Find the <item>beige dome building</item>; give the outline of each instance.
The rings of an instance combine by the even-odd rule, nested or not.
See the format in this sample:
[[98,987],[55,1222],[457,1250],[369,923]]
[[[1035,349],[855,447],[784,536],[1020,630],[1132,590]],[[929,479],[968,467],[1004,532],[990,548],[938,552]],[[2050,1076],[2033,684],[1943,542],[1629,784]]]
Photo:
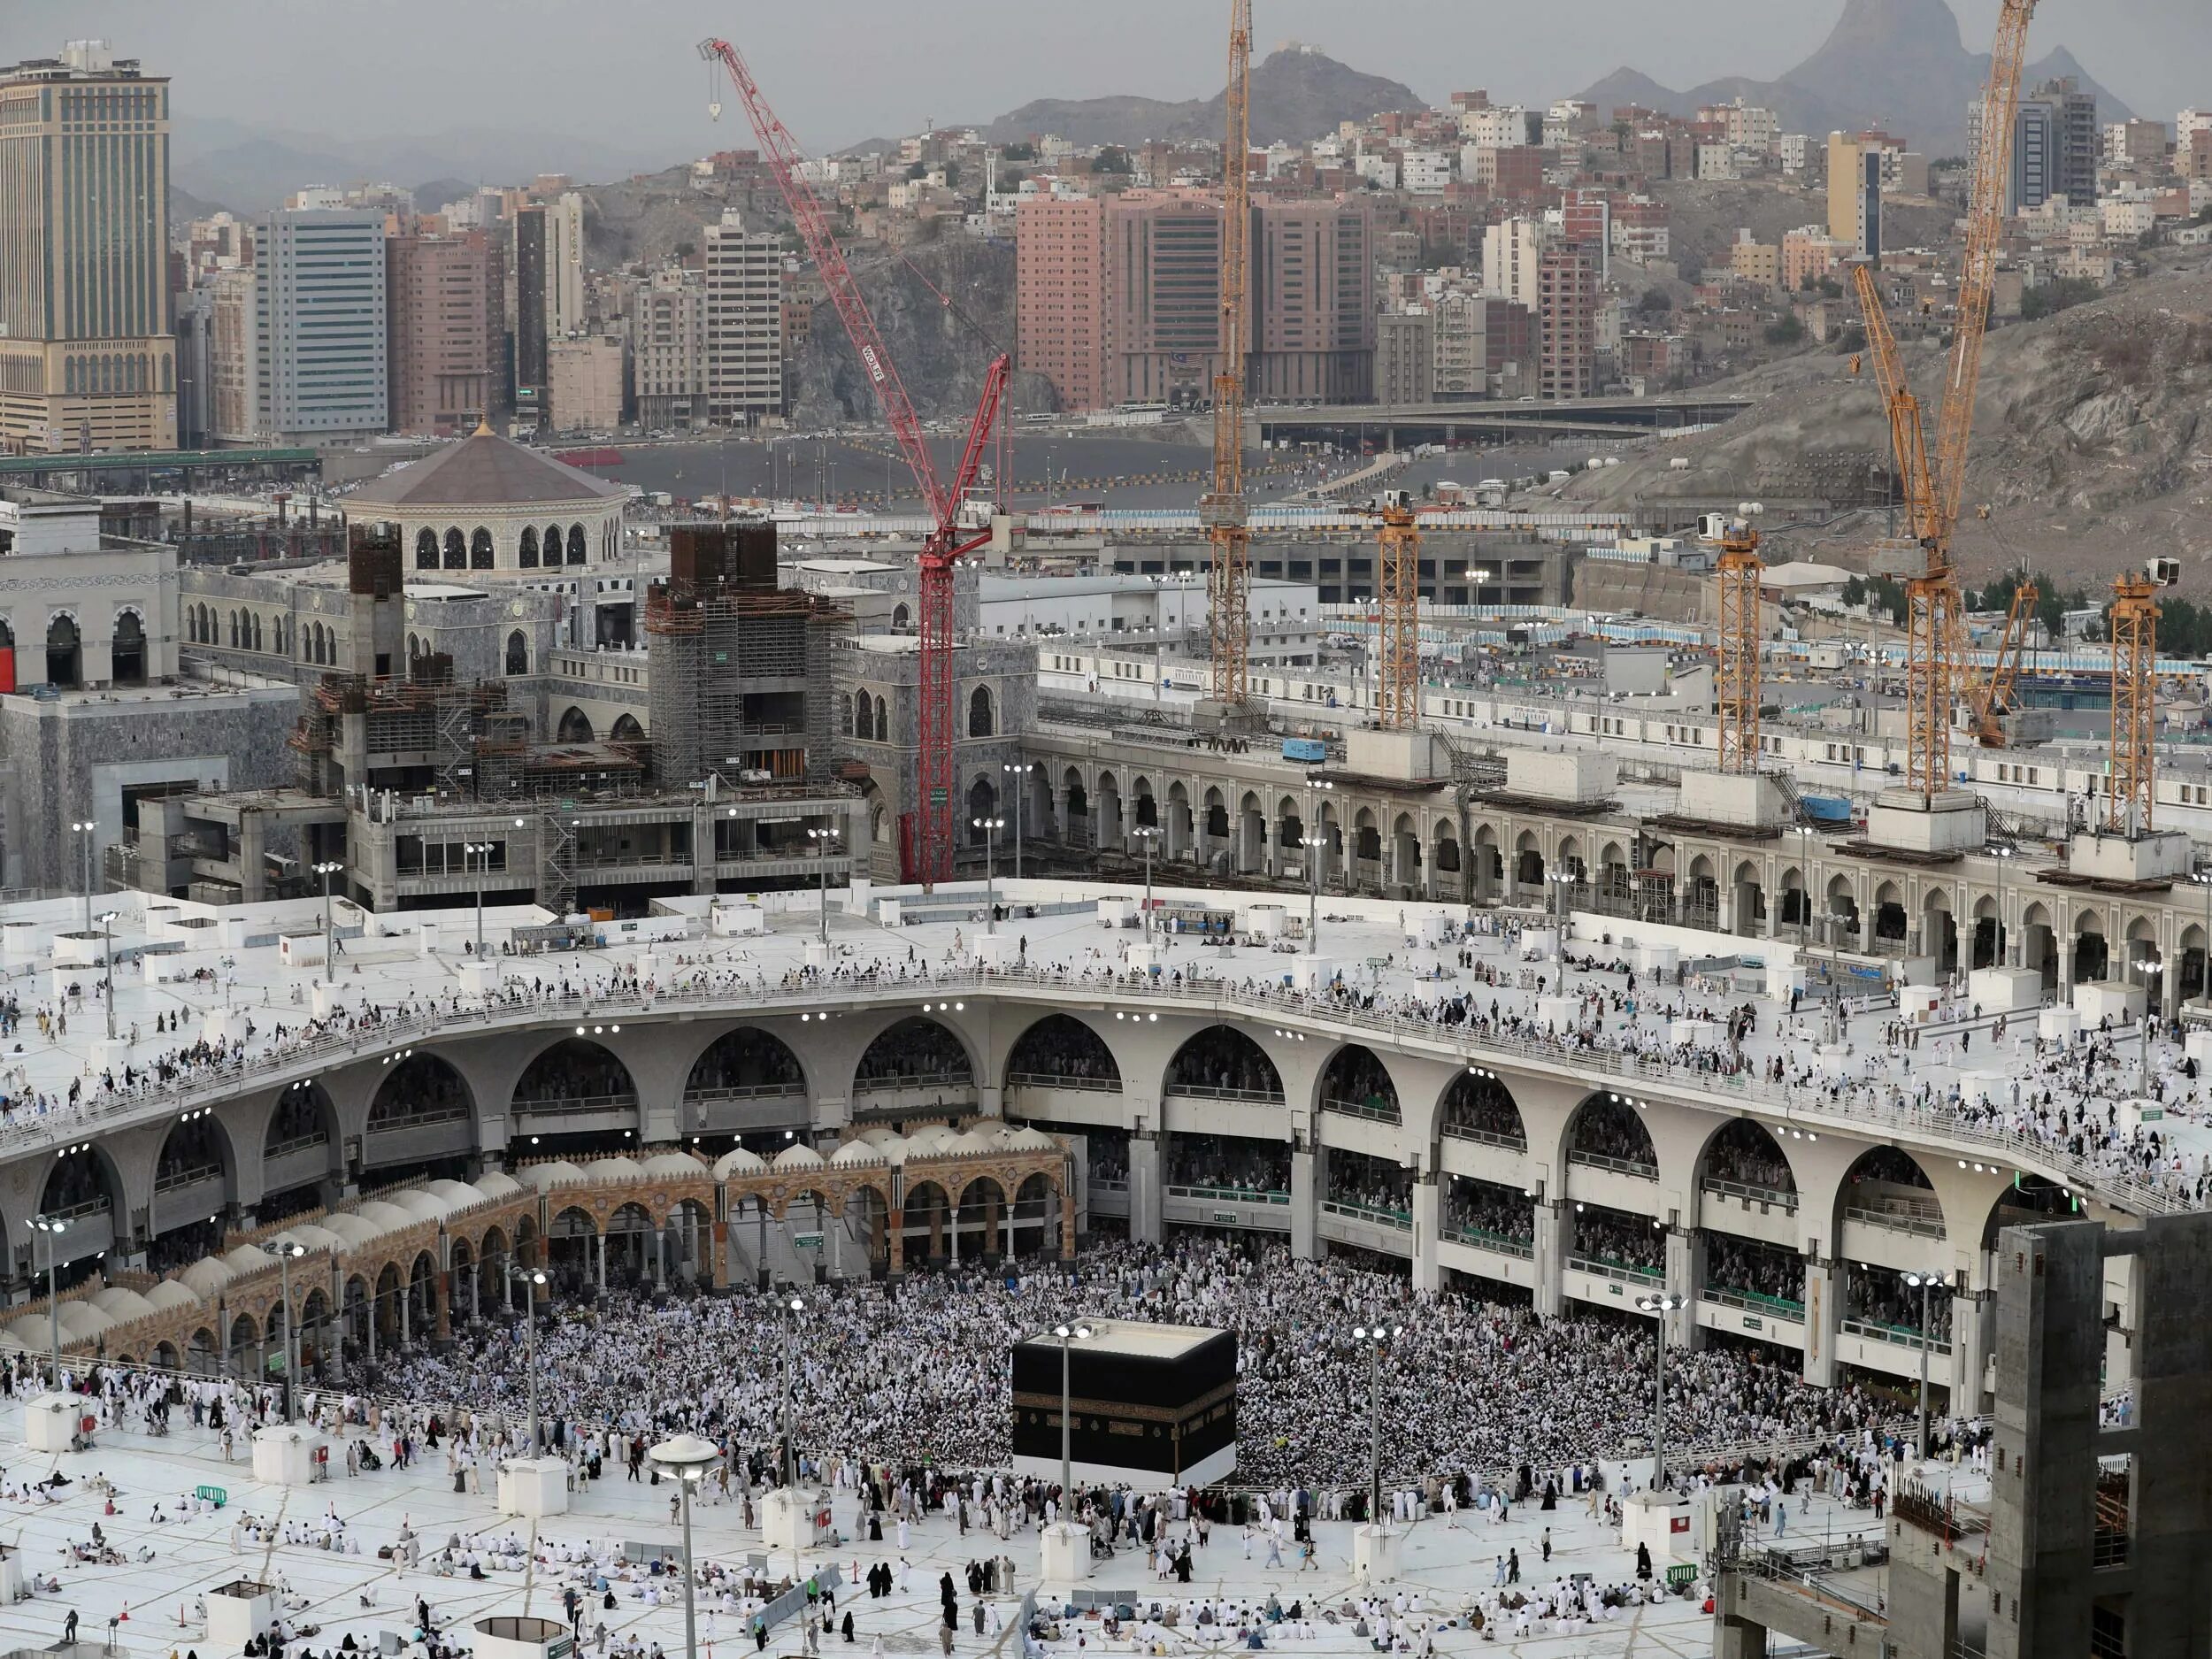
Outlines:
[[422,461],[361,486],[348,501],[351,517],[391,521],[403,527],[408,574],[414,580],[455,578],[470,583],[497,577],[541,580],[547,573],[572,575],[614,564],[620,556],[625,493],[621,488],[480,427],[473,435]]

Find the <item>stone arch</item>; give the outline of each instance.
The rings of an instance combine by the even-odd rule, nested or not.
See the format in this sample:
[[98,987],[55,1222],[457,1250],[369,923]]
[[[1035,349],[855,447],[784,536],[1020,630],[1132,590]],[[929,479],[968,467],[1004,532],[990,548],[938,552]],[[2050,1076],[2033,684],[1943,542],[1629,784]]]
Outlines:
[[505,641],[503,669],[508,676],[524,676],[529,672],[529,654],[527,635],[524,630],[516,629],[510,632]]
[[448,571],[465,570],[467,566],[467,546],[463,532],[457,526],[446,530],[443,543],[443,569]]
[[1629,1098],[1611,1091],[1598,1091],[1586,1095],[1571,1114],[1566,1130],[1568,1161],[1589,1164],[1655,1179],[1658,1170],[1658,1158],[1654,1141],[1638,1107]]
[[1934,1237],[1943,1238],[1944,1219],[1941,1203],[1930,1174],[1916,1158],[1898,1147],[1885,1145],[1868,1148],[1848,1165],[1838,1187],[1835,1235],[1840,1240],[1843,1224],[1848,1219],[1865,1221],[1879,1225],[1894,1225],[1904,1231],[1927,1233],[1931,1227]]
[[722,1033],[703,1049],[688,1071],[684,1094],[686,1102],[716,1100],[764,1098],[807,1094],[805,1068],[792,1048],[775,1034],[756,1025],[741,1025]]
[[111,683],[122,687],[143,687],[148,681],[147,637],[143,617],[135,606],[127,606],[118,609],[113,625],[111,641]]
[[638,1087],[626,1064],[603,1045],[588,1038],[569,1035],[554,1041],[534,1056],[518,1075],[511,1095],[511,1111],[516,1114],[588,1110],[616,1112],[635,1110],[638,1102]]
[[856,1093],[864,1087],[875,1089],[941,1087],[972,1087],[976,1080],[976,1062],[963,1037],[949,1025],[931,1017],[917,1015],[899,1019],[878,1033],[863,1051],[856,1065],[852,1087]]
[[1070,764],[1063,774],[1068,825],[1071,831],[1078,826],[1087,826],[1090,810],[1087,794],[1079,768]]
[[1339,1047],[1324,1066],[1316,1085],[1317,1107],[1395,1124],[1402,1120],[1397,1088],[1381,1058],[1363,1045],[1350,1042]]
[[1086,1021],[1071,1014],[1055,1013],[1036,1020],[1025,1029],[1012,1045],[1006,1064],[1007,1087],[1024,1085],[1048,1087],[1072,1087],[1121,1092],[1122,1079],[1118,1059],[1103,1038]]
[[634,745],[642,743],[645,740],[645,730],[634,714],[626,712],[617,718],[608,734],[608,740],[611,743]]
[[987,822],[997,816],[997,790],[989,777],[979,774],[971,786],[966,796],[967,843],[972,848],[984,848],[991,842],[993,833]]
[[588,743],[595,741],[595,734],[589,717],[579,706],[570,705],[560,717],[557,727],[557,741],[565,743]]
[[471,1088],[457,1068],[438,1054],[410,1053],[392,1064],[373,1099],[365,1123],[366,1131],[465,1120],[473,1117],[476,1104]]
[[1263,1048],[1248,1033],[1233,1026],[1217,1024],[1204,1027],[1179,1045],[1164,1072],[1163,1093],[1283,1103],[1286,1098],[1280,1071]]
[[45,643],[45,683],[65,688],[79,688],[82,683],[83,654],[81,631],[75,617],[65,611],[58,611],[50,618]]
[[520,532],[518,547],[518,567],[526,569],[538,569],[540,562],[540,543],[537,530],[533,526],[525,526]]
[[280,1091],[265,1122],[261,1154],[264,1164],[292,1155],[331,1144],[339,1136],[335,1106],[319,1081],[303,1079]]
[[566,539],[566,563],[570,565],[580,565],[588,563],[588,541],[584,527],[580,522],[569,527]]
[[1504,1081],[1488,1068],[1469,1065],[1447,1087],[1440,1104],[1440,1128],[1441,1133],[1525,1152],[1528,1144],[1526,1125],[1518,1105]]
[[209,1108],[186,1113],[171,1125],[156,1155],[151,1190],[158,1195],[214,1179],[222,1183],[226,1201],[236,1194],[238,1158],[227,1131]]
[[876,726],[873,710],[873,702],[871,695],[864,687],[855,700],[853,713],[853,730],[855,737],[862,741],[876,741]]
[[912,627],[912,614],[910,606],[902,601],[895,606],[891,618],[891,626],[894,632],[900,634],[910,632]]
[[1707,1137],[1697,1161],[1698,1179],[1701,1189],[1710,1183],[1724,1193],[1755,1197],[1778,1193],[1794,1200],[1799,1187],[1789,1157],[1773,1133],[1764,1125],[1751,1118],[1737,1118],[1720,1125]]
[[437,571],[440,567],[440,543],[437,533],[427,527],[419,529],[415,541],[415,568],[419,571]]
[[127,1214],[128,1189],[105,1146],[98,1142],[81,1144],[58,1156],[49,1168],[40,1187],[39,1213],[66,1219],[104,1214],[112,1217]]
[[971,692],[968,707],[967,736],[972,739],[989,738],[995,734],[995,714],[992,695],[987,686],[977,686]]

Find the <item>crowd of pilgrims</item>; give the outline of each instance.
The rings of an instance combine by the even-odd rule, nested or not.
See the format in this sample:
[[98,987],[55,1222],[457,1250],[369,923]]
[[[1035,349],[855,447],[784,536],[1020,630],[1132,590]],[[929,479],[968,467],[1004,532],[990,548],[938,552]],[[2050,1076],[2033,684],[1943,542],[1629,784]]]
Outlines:
[[[1230,1327],[1238,1335],[1240,1476],[1260,1484],[1358,1485],[1368,1465],[1366,1396],[1367,1360],[1347,1339],[1362,1322],[1404,1326],[1380,1372],[1385,1468],[1398,1480],[1598,1459],[1634,1447],[1651,1417],[1652,1335],[1640,1322],[1539,1316],[1449,1292],[1413,1291],[1403,1278],[1336,1261],[1296,1261],[1284,1248],[1187,1239],[1164,1249],[1118,1243],[1085,1253],[1070,1271],[1045,1263],[1002,1279],[981,1271],[936,1272],[816,1290],[795,1322],[783,1294],[747,1292],[714,1299],[610,1297],[543,1317],[538,1341],[541,1409],[553,1436],[569,1451],[607,1433],[649,1439],[687,1430],[775,1458],[786,1347],[792,1367],[793,1437],[803,1451],[900,1467],[991,1471],[1010,1458],[1010,1346],[1065,1318],[1102,1317]],[[1789,1368],[1720,1348],[1670,1356],[1669,1435],[1684,1447],[1794,1439],[1880,1427],[1883,1408],[1867,1394],[1809,1387]],[[520,1325],[464,1329],[449,1349],[403,1356],[369,1381],[378,1392],[512,1425],[527,1414]]]
[[[1602,949],[1558,964],[1511,962],[1518,942],[1509,927],[1502,940],[1394,951],[1389,960],[1431,985],[1450,974],[1466,982],[1459,989],[1387,991],[1339,978],[1317,995],[1293,990],[1273,972],[1220,972],[1172,954],[1157,979],[1125,965],[1126,941],[1051,961],[1030,958],[1025,934],[1011,968],[979,971],[956,944],[862,956],[850,948],[826,969],[764,963],[745,948],[678,956],[643,978],[637,960],[588,968],[581,960],[524,959],[487,999],[411,989],[395,1003],[354,1002],[319,1018],[303,1011],[303,983],[291,987],[293,1009],[250,1005],[243,1036],[214,1042],[184,1010],[156,1016],[153,1054],[139,1054],[144,1033],[132,1023],[127,1063],[73,1077],[61,1091],[32,1087],[18,1040],[0,1057],[0,1127],[81,1120],[113,1103],[239,1074],[329,1041],[423,1029],[483,1002],[513,1010],[672,996],[703,998],[1002,978],[1096,986],[1203,987],[1263,1009],[1314,1007],[1401,1024],[1452,1028],[1472,1041],[1563,1058],[1609,1056],[1627,1071],[1756,1077],[1786,1104],[1921,1115],[2000,1130],[2202,1204],[2212,1200],[2212,1154],[2184,1155],[2159,1125],[2123,1127],[2117,1102],[2147,1093],[2193,1120],[2206,1109],[2196,1064],[2179,1053],[2177,1030],[2162,1031],[2147,1084],[2118,1050],[2133,1034],[2101,1027],[2071,1046],[2014,1036],[2009,1055],[1992,1055],[2017,1074],[2001,1098],[1984,1098],[1914,1070],[1924,1031],[1893,1020],[1877,1040],[1847,1035],[1842,1056],[1813,1055],[1829,1021],[1824,1011],[1797,1004],[1772,1016],[1663,974],[1644,978],[1606,941]],[[1174,1065],[1181,1085],[1280,1097],[1280,1082],[1256,1045],[1201,1040],[1180,1052]],[[964,1073],[966,1052],[925,1022],[910,1022],[899,1042],[873,1045],[862,1079]],[[5,1016],[19,1035],[27,1017],[42,1036],[63,1038],[71,1012],[85,1017],[87,985],[77,983],[50,1003]],[[1582,1010],[1567,1029],[1496,990],[1560,990]],[[1939,1059],[1971,1061],[1971,1033],[1934,1035]],[[1770,1022],[1773,1052],[1755,1057],[1743,1045]],[[1696,1016],[1698,1034],[1676,1041],[1671,1021]],[[1853,1000],[1846,1015],[1865,1015],[1867,1004]],[[1484,959],[1502,943],[1508,959]]]
[[1447,1230],[1472,1231],[1528,1244],[1533,1240],[1533,1202],[1526,1192],[1464,1177],[1454,1177],[1444,1198],[1442,1225]]
[[1292,1154],[1287,1143],[1202,1134],[1179,1133],[1170,1136],[1165,1168],[1168,1184],[1260,1193],[1289,1193],[1292,1180]]

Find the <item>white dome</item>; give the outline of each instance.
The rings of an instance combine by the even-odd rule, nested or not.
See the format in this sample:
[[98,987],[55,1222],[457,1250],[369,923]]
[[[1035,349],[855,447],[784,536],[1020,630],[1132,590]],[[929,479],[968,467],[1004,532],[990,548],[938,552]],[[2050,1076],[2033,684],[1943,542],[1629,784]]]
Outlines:
[[119,1324],[159,1311],[148,1299],[134,1290],[120,1286],[108,1286],[92,1294],[87,1300],[91,1305]]
[[803,1141],[795,1141],[774,1158],[772,1167],[780,1170],[818,1169],[826,1167],[826,1162],[818,1152]]
[[449,1179],[438,1179],[427,1183],[424,1190],[442,1200],[449,1206],[449,1212],[482,1202],[484,1194],[473,1185]]
[[1009,1138],[1008,1144],[1010,1149],[1044,1151],[1057,1151],[1061,1149],[1059,1144],[1048,1133],[1033,1126],[1025,1126],[1013,1131]]
[[609,1156],[595,1159],[583,1166],[582,1174],[585,1179],[595,1181],[628,1181],[639,1179],[643,1171],[637,1162],[626,1156]]
[[413,1225],[419,1218],[410,1211],[385,1200],[371,1200],[360,1203],[352,1213],[375,1228],[380,1235]]
[[489,1171],[471,1184],[482,1197],[488,1199],[498,1199],[511,1196],[524,1190],[522,1185],[504,1171]]
[[640,1171],[647,1177],[666,1177],[680,1179],[695,1179],[706,1174],[706,1166],[703,1161],[687,1153],[664,1150],[647,1157],[639,1166]]
[[50,1335],[47,1316],[24,1316],[7,1327],[6,1335],[34,1351],[42,1348],[50,1349]]
[[387,1202],[419,1219],[440,1220],[452,1207],[450,1203],[420,1189],[409,1189],[391,1194]]
[[300,1223],[289,1225],[280,1236],[300,1245],[311,1252],[326,1250],[343,1251],[348,1241],[340,1234],[324,1225],[316,1223]]
[[342,1240],[345,1248],[349,1250],[373,1242],[383,1230],[375,1224],[352,1212],[342,1212],[326,1216],[321,1225]]
[[717,1181],[727,1180],[734,1176],[746,1176],[763,1172],[769,1167],[759,1156],[740,1146],[726,1153],[714,1164],[712,1172]]
[[541,1194],[555,1187],[576,1185],[585,1179],[584,1171],[566,1159],[556,1159],[526,1166],[519,1179],[532,1185]]
[[65,1340],[91,1340],[117,1322],[83,1300],[64,1303],[61,1309],[58,1322]]
[[241,1277],[276,1265],[274,1260],[257,1247],[241,1244],[224,1253],[221,1258]]
[[887,1162],[883,1151],[864,1141],[856,1140],[848,1141],[837,1148],[827,1162],[833,1167],[872,1166]]
[[158,1311],[168,1311],[180,1307],[196,1308],[202,1305],[202,1298],[177,1279],[162,1280],[145,1294],[145,1298],[150,1307]]
[[212,1300],[238,1275],[235,1270],[219,1257],[205,1257],[185,1269],[177,1277],[177,1280],[194,1293],[203,1302]]
[[941,1125],[926,1125],[907,1135],[907,1156],[926,1158],[944,1156],[949,1140],[952,1139],[951,1133]]

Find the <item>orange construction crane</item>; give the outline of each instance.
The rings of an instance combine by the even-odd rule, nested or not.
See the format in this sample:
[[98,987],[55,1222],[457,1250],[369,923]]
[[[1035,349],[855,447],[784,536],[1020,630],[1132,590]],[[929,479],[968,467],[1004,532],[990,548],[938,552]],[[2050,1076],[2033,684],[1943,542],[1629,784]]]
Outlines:
[[1212,487],[1201,503],[1201,519],[1212,543],[1209,582],[1211,699],[1226,708],[1241,709],[1249,695],[1249,534],[1243,475],[1243,423],[1246,366],[1248,252],[1250,224],[1249,159],[1249,80],[1253,26],[1252,0],[1232,0],[1225,130],[1223,150],[1224,204],[1220,267],[1220,368],[1214,381],[1214,460]]
[[2149,834],[2153,824],[2156,623],[2160,611],[2152,596],[2160,584],[2154,580],[2122,577],[2114,581],[2115,600],[2109,613],[2112,660],[2110,741],[2111,778],[2107,806],[2107,828],[2131,836]]
[[1748,773],[1757,772],[1761,746],[1762,664],[1760,631],[1762,576],[1765,569],[1757,534],[1745,521],[1732,523],[1723,535],[1718,568],[1718,645],[1716,680],[1717,702],[1719,716],[1718,764],[1723,772]]
[[1393,495],[1382,509],[1379,533],[1378,592],[1379,618],[1378,721],[1384,729],[1410,729],[1418,726],[1421,715],[1418,576],[1422,541],[1416,516],[1402,495]]
[[1982,112],[1956,319],[1933,450],[1930,451],[1919,403],[1909,388],[1870,266],[1856,266],[1854,280],[1895,450],[1901,489],[1913,536],[1924,550],[1923,568],[1905,580],[1908,605],[1908,785],[1927,799],[1949,784],[1951,716],[1955,691],[1967,688],[1976,707],[1981,741],[1988,741],[1996,704],[1965,676],[1962,603],[1950,549],[1961,504],[1982,356],[2007,206],[2012,133],[2018,106],[2027,34],[2037,0],[2004,0]]

